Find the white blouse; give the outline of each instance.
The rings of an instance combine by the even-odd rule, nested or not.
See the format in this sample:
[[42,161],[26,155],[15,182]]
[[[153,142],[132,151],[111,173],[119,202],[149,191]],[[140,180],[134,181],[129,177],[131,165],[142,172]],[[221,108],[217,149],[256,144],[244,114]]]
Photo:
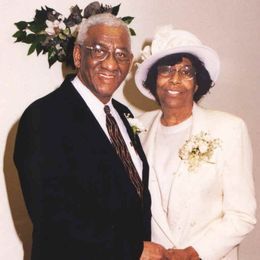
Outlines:
[[163,209],[167,215],[168,199],[175,172],[177,171],[180,161],[180,159],[178,155],[180,147],[184,144],[185,140],[189,137],[192,123],[192,117],[189,118],[177,125],[171,126],[165,126],[159,123],[155,139],[154,167],[159,185],[161,194]]

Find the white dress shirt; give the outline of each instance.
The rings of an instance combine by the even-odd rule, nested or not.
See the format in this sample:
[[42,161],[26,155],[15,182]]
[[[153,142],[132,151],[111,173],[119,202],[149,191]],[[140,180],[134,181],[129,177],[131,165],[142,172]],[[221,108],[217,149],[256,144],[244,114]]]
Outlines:
[[80,80],[77,76],[71,81],[73,85],[88,106],[100,125],[106,135],[110,141],[111,142],[109,134],[106,125],[106,115],[104,111],[104,106],[107,105],[110,107],[111,113],[115,119],[118,125],[122,135],[124,139],[130,154],[134,164],[141,179],[142,179],[142,168],[143,168],[141,159],[140,158],[136,152],[132,144],[126,128],[120,116],[116,110],[113,106],[111,100],[106,104],[104,104],[85,86]]

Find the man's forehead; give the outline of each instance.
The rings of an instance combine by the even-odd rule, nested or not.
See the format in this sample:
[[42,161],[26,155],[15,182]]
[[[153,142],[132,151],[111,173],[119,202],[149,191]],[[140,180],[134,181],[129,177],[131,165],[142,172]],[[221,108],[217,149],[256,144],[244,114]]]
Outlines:
[[129,35],[125,28],[122,26],[111,26],[103,24],[99,24],[90,27],[87,34],[87,40],[92,41],[97,41],[112,42],[116,41],[121,42],[125,44],[129,44],[130,40]]

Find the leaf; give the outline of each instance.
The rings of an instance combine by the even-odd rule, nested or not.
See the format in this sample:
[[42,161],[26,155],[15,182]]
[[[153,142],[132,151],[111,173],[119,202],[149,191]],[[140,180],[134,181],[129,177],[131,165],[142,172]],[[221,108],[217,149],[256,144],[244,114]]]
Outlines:
[[40,24],[45,23],[45,22],[47,18],[47,11],[43,9],[45,8],[41,7],[41,10],[37,10],[36,8],[36,13],[34,19],[35,23]]
[[127,16],[126,17],[122,17],[121,20],[123,20],[126,24],[130,24],[134,18],[135,17]]
[[16,38],[17,38],[15,42],[24,42],[24,41],[26,38],[26,32],[24,31],[17,31],[14,35],[13,33],[13,37]]
[[15,23],[16,27],[20,30],[22,30],[26,29],[28,23],[24,21],[20,21],[20,22]]
[[49,69],[57,60],[57,59],[56,55],[54,56],[48,57]]
[[25,34],[26,36],[26,32],[22,31],[18,31],[12,35],[12,37],[16,37],[16,38],[20,37],[20,36]]
[[[56,14],[57,13],[59,12],[55,12],[57,11],[55,10],[54,9],[49,7],[45,5],[46,11],[46,13],[50,12],[53,13],[53,10]],[[45,11],[43,7],[41,7],[42,9],[40,10]]]
[[118,14],[120,7],[121,4],[118,5],[113,7],[112,8],[112,12],[111,13],[116,16]]
[[132,36],[136,36],[136,34],[134,30],[135,29],[129,28],[130,32],[130,33]]
[[38,33],[39,33],[44,30],[47,26],[45,23],[39,23],[39,24],[35,22],[33,22],[29,24],[28,29],[37,34]]
[[29,55],[33,53],[36,49],[36,47],[37,43],[32,43],[28,51],[27,55]]
[[24,42],[30,44],[34,42],[35,42],[36,38],[36,35],[34,34],[28,34],[24,40]]
[[48,59],[49,67],[51,67],[57,60],[58,59],[57,54],[55,49],[50,49],[48,52]]
[[48,57],[49,69],[57,60],[57,56],[55,50],[51,49],[53,50],[49,50],[48,53]]
[[37,43],[41,43],[41,44],[46,40],[47,36],[46,34],[37,34],[36,37],[35,41],[37,41]]
[[[42,44],[37,43],[36,48],[37,57],[42,51],[43,51],[43,49],[41,45]],[[44,53],[43,52],[43,54],[44,54]]]
[[66,40],[66,35],[65,35],[61,33],[59,33],[58,37],[62,40]]
[[53,60],[48,59],[49,67],[49,68],[58,60],[51,59]]

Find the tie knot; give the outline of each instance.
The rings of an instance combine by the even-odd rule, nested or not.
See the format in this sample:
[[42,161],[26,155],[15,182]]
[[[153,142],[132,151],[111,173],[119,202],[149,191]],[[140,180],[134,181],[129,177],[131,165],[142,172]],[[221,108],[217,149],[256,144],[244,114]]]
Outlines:
[[107,105],[105,105],[104,108],[104,110],[106,114],[110,114],[110,107]]

